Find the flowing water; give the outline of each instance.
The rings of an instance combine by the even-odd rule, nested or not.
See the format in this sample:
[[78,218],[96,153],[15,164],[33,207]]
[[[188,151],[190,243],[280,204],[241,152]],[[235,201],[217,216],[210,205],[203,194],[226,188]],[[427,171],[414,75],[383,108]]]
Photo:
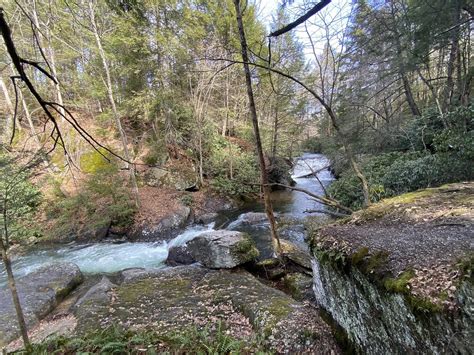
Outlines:
[[[118,243],[72,244],[40,249],[16,258],[13,262],[13,268],[16,276],[23,276],[37,269],[45,264],[53,262],[71,262],[77,264],[83,273],[87,274],[110,273],[136,267],[145,268],[156,268],[163,267],[168,255],[169,247],[182,245],[204,232],[214,229],[214,222],[206,226],[196,225],[190,226],[175,238],[168,242],[150,243],[136,243],[126,242]],[[328,169],[322,169],[329,165],[327,158],[319,154],[303,154],[295,163],[292,176],[296,183],[295,187],[302,188],[317,194],[322,194],[333,178]],[[302,192],[283,190],[274,192],[272,198],[276,213],[299,217],[304,217],[308,215],[307,210],[320,210],[324,207],[310,199]],[[224,223],[220,223],[219,228],[243,230],[257,237],[268,234],[268,224],[264,221],[246,227],[242,227],[242,216],[247,212],[263,212],[263,206],[257,202],[223,214]],[[0,266],[0,286],[6,282],[5,270]],[[316,177],[307,175],[317,171]]]

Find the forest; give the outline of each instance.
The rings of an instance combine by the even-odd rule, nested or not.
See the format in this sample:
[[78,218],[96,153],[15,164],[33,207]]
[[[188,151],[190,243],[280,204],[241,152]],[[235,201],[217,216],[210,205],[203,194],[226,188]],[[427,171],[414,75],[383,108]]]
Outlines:
[[[1,4],[0,97],[0,244],[3,264],[0,268],[0,349],[30,353],[162,353],[301,353],[400,353],[468,353],[472,346],[472,287],[474,219],[474,102],[471,94],[474,82],[472,43],[474,4],[469,0],[6,0]],[[376,305],[371,297],[367,312],[345,300],[349,293],[360,299],[381,293]],[[217,314],[191,308],[195,288],[210,294],[194,300]],[[134,310],[134,304],[146,304],[149,295],[150,320]],[[195,317],[181,325],[184,316],[165,313],[177,307]],[[42,328],[55,327],[73,330],[41,337]],[[408,330],[389,321],[390,315],[406,320]],[[118,307],[106,319],[94,320],[106,308]],[[297,311],[307,301],[323,311]],[[226,307],[243,319],[236,327]],[[376,309],[383,314],[377,327],[371,317]],[[347,321],[354,312],[360,312],[362,321]],[[55,290],[46,304],[45,287]],[[210,296],[222,286],[223,296]],[[71,299],[68,311],[58,310]],[[434,321],[418,320],[420,313]],[[377,333],[384,326],[390,335]],[[412,340],[399,340],[401,332]],[[181,281],[192,286],[185,292]],[[253,306],[239,303],[240,296]],[[99,336],[90,331],[105,329]]]

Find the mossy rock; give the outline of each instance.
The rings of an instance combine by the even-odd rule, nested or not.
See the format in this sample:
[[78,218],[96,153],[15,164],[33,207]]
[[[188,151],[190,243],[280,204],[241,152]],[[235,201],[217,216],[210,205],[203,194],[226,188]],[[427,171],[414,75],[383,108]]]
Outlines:
[[93,174],[99,171],[104,170],[109,168],[111,164],[110,160],[110,153],[103,148],[99,148],[99,152],[95,150],[82,154],[80,158],[80,167],[83,172]]
[[[219,323],[231,334],[238,334],[239,338],[247,342],[258,337],[270,351],[280,351],[286,353],[309,353],[317,349],[325,353],[338,352],[329,328],[320,318],[316,310],[306,305],[299,303],[284,293],[263,284],[245,270],[213,270],[192,266],[181,266],[158,270],[127,270],[122,273],[123,282],[112,289],[106,303],[100,300],[79,306],[75,310],[78,321],[78,332],[82,334],[112,325],[116,325],[125,329],[148,329],[161,333],[185,333],[189,327],[202,327]],[[308,341],[299,341],[304,338]]]

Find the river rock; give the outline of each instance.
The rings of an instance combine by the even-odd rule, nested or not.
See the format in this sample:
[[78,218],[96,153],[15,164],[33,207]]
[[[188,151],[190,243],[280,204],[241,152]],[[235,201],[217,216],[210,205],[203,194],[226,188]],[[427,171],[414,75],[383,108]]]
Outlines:
[[[27,275],[16,280],[16,284],[24,314],[26,323],[29,328],[33,326],[54,309],[56,305],[78,285],[82,282],[83,276],[76,264],[69,263],[58,263],[45,266]],[[5,346],[20,335],[19,327],[17,321],[16,314],[10,291],[7,286],[0,287],[0,348]]]
[[216,220],[217,216],[218,218],[218,213],[214,212],[209,212],[211,213],[205,213],[201,215],[195,217],[197,223],[206,225],[207,224],[211,223]]
[[281,240],[282,251],[282,255],[288,259],[292,262],[307,270],[311,270],[312,266],[311,261],[311,257],[310,252],[306,249],[304,249],[293,243],[289,241],[285,240]]
[[178,234],[181,229],[185,227],[189,220],[191,213],[191,209],[186,206],[179,206],[176,210],[155,223],[151,222],[145,222],[140,225],[134,227],[128,234],[128,238],[134,241],[166,241],[171,239]]
[[220,230],[216,231],[205,232],[187,243],[187,247],[194,259],[209,268],[232,268],[255,259],[259,253],[252,239],[245,233],[235,231]]
[[174,246],[169,249],[168,253],[168,257],[166,261],[166,264],[172,266],[183,265],[187,265],[195,263],[196,261],[187,246],[188,245],[183,245],[179,246]]
[[265,224],[268,224],[268,220],[266,214],[262,212],[249,212],[240,215],[237,220],[231,223],[228,228],[231,229],[234,227],[245,226],[249,226],[249,225],[253,226]]
[[82,304],[86,302],[95,302],[98,300],[106,300],[110,298],[110,292],[116,285],[111,282],[106,276],[103,276],[101,280],[87,291],[83,296],[78,299],[74,306],[74,307],[78,307]]
[[284,293],[261,283],[249,273],[243,270],[214,270],[193,266],[181,266],[156,271],[146,276],[138,272],[134,277],[128,277],[114,289],[114,299],[93,298],[76,309],[75,313],[78,322],[77,331],[81,334],[114,325],[127,329],[151,329],[161,334],[174,333],[184,333],[195,327],[201,329],[206,327],[212,332],[221,324],[228,335],[245,341],[257,336],[275,353],[312,353],[327,354],[339,352],[328,325],[323,322],[316,309],[296,301]]

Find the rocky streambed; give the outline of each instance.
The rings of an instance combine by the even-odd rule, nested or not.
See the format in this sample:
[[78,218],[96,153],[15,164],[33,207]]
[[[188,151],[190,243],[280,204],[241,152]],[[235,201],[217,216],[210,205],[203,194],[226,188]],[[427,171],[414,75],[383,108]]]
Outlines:
[[[275,258],[266,220],[258,205],[206,218],[200,224],[188,227],[175,238],[143,243],[105,243],[86,245],[71,245],[27,255],[17,260],[18,286],[33,339],[40,341],[50,334],[80,335],[113,325],[128,329],[151,329],[160,332],[184,332],[191,327],[201,329],[223,327],[232,337],[250,342],[257,339],[269,349],[281,353],[338,353],[342,351],[335,339],[344,333],[353,350],[363,353],[472,353],[474,309],[472,280],[474,183],[464,183],[420,191],[384,201],[345,219],[329,223],[310,223],[305,213],[309,203],[305,197],[285,192],[277,192],[278,222],[283,249],[279,258]],[[13,309],[5,286],[0,286],[0,348],[19,336]],[[297,178],[297,183],[322,189],[316,179]],[[54,261],[60,264],[39,267],[47,261]],[[10,350],[19,344],[10,342]]]

